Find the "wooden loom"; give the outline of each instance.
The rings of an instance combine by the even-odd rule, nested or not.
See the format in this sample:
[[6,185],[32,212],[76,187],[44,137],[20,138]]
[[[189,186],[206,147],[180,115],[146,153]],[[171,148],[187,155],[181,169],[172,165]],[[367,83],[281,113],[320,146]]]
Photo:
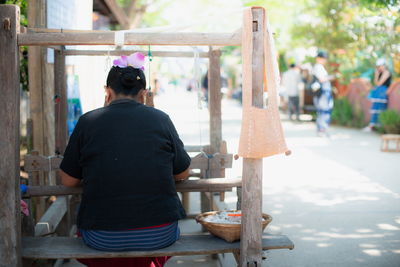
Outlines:
[[[120,257],[140,257],[147,256],[234,253],[239,266],[262,266],[262,250],[275,249],[293,249],[293,243],[284,235],[263,235],[254,224],[261,216],[261,176],[262,159],[244,159],[242,182],[232,179],[212,179],[197,181],[188,181],[177,186],[179,190],[185,192],[199,191],[204,192],[227,191],[233,187],[242,187],[242,206],[243,218],[241,242],[230,244],[212,236],[196,235],[184,236],[172,246],[160,250],[143,252],[132,251],[115,253],[98,251],[85,247],[80,239],[69,237],[21,237],[19,172],[19,46],[43,46],[52,47],[60,45],[113,45],[115,33],[110,31],[66,32],[41,32],[28,29],[26,33],[20,33],[19,8],[13,5],[0,5],[0,91],[2,95],[0,100],[0,186],[3,192],[0,196],[0,234],[2,238],[0,242],[0,257],[4,266],[21,266],[29,263],[28,259],[40,258],[47,259]],[[241,45],[240,31],[233,33],[125,33],[125,45],[205,45],[210,46]],[[220,152],[221,140],[221,121],[220,91],[211,88],[219,88],[219,60],[215,55],[218,51],[211,50],[209,54],[210,58],[210,138],[209,154]],[[96,54],[96,51],[67,51],[60,49],[55,52],[55,86],[64,101],[59,105],[66,110],[65,69],[65,56],[69,53]],[[262,8],[252,8],[253,18],[253,58],[255,63],[264,45],[261,28],[264,14]],[[51,187],[31,187],[27,192],[31,196],[79,194],[79,189],[68,189],[61,186]],[[262,92],[264,75],[263,71],[259,71],[259,65],[253,64],[253,103],[259,104],[262,99]],[[61,152],[67,141],[66,128],[66,112],[57,117],[63,131],[56,143]],[[58,206],[52,208],[56,210],[69,209],[66,197],[59,197],[56,202]],[[220,162],[213,171],[220,173],[224,165]],[[218,73],[212,70],[218,66]],[[55,222],[53,227],[57,227],[59,222]],[[212,103],[218,106],[213,108]],[[51,159],[47,164],[52,164]]]

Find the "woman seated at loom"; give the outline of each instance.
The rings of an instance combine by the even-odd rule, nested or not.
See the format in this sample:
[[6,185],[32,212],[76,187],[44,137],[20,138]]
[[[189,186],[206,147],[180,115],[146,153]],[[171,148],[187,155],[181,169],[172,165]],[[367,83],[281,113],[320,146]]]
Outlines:
[[[81,116],[71,136],[60,167],[62,182],[65,186],[74,187],[83,186],[83,192],[77,220],[77,226],[85,244],[94,249],[107,251],[156,250],[173,244],[179,237],[178,221],[186,216],[176,191],[175,182],[187,179],[189,171],[190,158],[186,152],[173,124],[168,115],[154,108],[144,105],[146,82],[143,68],[144,56],[138,53],[115,60],[107,78],[105,106],[87,113]],[[169,257],[133,258],[79,260],[89,266],[163,266]]]

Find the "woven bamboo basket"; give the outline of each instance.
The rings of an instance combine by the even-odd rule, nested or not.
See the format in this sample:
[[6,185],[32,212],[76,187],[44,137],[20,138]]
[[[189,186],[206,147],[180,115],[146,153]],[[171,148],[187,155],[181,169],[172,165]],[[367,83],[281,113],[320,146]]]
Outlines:
[[[212,234],[225,240],[228,242],[232,242],[240,240],[241,224],[232,224],[218,223],[203,221],[207,216],[214,215],[219,213],[222,211],[210,211],[212,212],[207,212],[197,215],[195,219],[199,223],[204,227]],[[272,217],[270,215],[263,213],[262,216],[264,220],[262,222],[262,232],[268,224],[272,221]],[[238,210],[223,211],[226,212],[237,212]]]

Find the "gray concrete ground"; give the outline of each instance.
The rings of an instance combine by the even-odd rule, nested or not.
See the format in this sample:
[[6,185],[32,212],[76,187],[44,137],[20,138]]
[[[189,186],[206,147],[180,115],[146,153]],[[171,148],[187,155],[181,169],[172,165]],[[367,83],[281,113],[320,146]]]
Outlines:
[[[264,159],[263,178],[263,212],[273,215],[273,220],[265,232],[286,234],[295,244],[295,250],[278,250],[267,252],[267,259],[262,266],[293,267],[310,266],[330,266],[353,267],[360,266],[383,267],[400,267],[400,153],[388,153],[380,152],[380,136],[373,133],[364,133],[358,130],[338,127],[331,127],[331,138],[316,137],[314,122],[295,123],[283,121],[287,143],[292,152],[291,156],[287,157],[280,155]],[[208,144],[208,109],[197,109],[196,94],[176,91],[155,98],[156,106],[170,114],[185,144]],[[238,139],[240,131],[241,106],[233,100],[223,100],[223,137],[228,143],[228,151],[233,154],[237,153]],[[216,261],[208,257],[198,256],[194,257],[173,257],[165,267],[186,266],[218,266]],[[241,176],[242,164],[240,158],[227,173],[228,178]],[[199,231],[199,226],[192,221],[180,222],[184,231],[194,232]],[[236,192],[227,193],[225,204],[227,208],[236,208]],[[192,194],[192,212],[198,212],[198,194]],[[235,266],[232,256],[226,255],[224,266]]]

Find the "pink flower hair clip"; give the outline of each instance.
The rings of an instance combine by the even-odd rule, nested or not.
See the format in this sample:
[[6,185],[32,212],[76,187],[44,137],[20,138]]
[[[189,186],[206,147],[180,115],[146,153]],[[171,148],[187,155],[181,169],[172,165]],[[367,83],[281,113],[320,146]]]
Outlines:
[[140,69],[144,71],[144,65],[145,57],[142,53],[138,52],[136,52],[128,56],[123,55],[119,58],[114,60],[113,62],[113,66],[117,66],[121,68],[125,68],[129,66],[132,66],[133,68]]

